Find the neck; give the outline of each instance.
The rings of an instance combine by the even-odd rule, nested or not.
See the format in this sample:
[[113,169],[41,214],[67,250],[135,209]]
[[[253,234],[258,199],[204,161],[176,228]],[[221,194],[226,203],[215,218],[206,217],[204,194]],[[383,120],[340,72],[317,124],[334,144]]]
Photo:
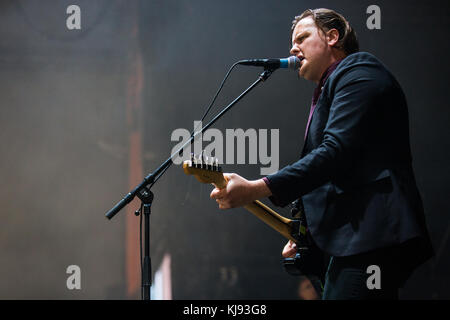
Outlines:
[[332,53],[327,63],[326,62],[326,66],[323,70],[321,74],[319,79],[315,80],[316,85],[318,85],[323,75],[330,66],[336,62],[346,57],[345,53],[340,50],[332,49]]

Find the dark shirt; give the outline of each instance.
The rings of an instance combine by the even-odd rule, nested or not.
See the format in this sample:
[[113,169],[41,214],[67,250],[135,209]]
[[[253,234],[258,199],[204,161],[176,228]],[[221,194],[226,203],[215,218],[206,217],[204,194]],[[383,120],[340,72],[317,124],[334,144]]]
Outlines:
[[321,78],[318,85],[315,89],[313,95],[311,107],[309,116],[305,132],[305,140],[307,139],[306,138],[312,116],[318,100],[322,91],[324,85],[326,81],[333,72],[337,67],[342,60],[343,59],[340,59],[332,64],[326,69]]

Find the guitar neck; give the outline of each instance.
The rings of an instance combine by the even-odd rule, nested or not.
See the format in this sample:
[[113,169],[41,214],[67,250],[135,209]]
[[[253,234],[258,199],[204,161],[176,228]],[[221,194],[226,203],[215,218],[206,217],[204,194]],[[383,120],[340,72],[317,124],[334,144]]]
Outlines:
[[286,238],[294,242],[298,241],[291,235],[293,231],[293,220],[284,217],[280,215],[270,208],[261,202],[257,200],[243,207],[249,211],[272,228],[278,232]]
[[[295,242],[298,241],[292,236],[293,226],[293,220],[284,217],[279,214],[258,200],[257,200],[243,207],[286,238]],[[228,182],[222,174],[222,178],[214,184],[221,189],[225,188]]]
[[[261,220],[286,238],[295,242],[298,241],[292,236],[294,229],[299,227],[294,220],[288,219],[280,215],[270,208],[257,200],[243,207]],[[204,183],[211,183],[220,189],[226,188],[228,181],[217,165],[211,164],[206,164],[202,161],[198,162],[193,156],[191,161],[185,161],[183,164],[183,169],[186,174],[195,176],[198,181]]]

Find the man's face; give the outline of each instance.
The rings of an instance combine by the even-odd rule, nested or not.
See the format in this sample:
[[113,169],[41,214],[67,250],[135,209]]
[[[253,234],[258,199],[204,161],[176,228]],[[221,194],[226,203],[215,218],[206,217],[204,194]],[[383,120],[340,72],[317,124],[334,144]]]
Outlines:
[[324,34],[316,25],[312,17],[306,17],[298,22],[292,34],[292,47],[290,51],[291,55],[296,55],[299,59],[303,59],[299,71],[300,76],[308,80],[318,83],[324,71],[328,68],[331,54],[331,49]]

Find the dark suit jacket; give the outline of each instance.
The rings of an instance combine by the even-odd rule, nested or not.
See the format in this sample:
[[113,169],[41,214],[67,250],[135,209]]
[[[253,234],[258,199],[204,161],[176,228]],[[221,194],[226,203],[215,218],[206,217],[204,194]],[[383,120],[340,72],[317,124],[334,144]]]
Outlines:
[[325,83],[313,114],[302,155],[300,160],[267,177],[275,204],[284,206],[300,197],[303,201],[309,230],[316,244],[327,253],[334,256],[347,256],[370,251],[376,249],[400,244],[412,239],[419,239],[419,246],[423,246],[413,259],[415,265],[428,259],[432,251],[426,227],[422,203],[412,170],[407,105],[403,91],[393,76],[379,60],[369,53],[359,52],[347,56],[338,66]]

